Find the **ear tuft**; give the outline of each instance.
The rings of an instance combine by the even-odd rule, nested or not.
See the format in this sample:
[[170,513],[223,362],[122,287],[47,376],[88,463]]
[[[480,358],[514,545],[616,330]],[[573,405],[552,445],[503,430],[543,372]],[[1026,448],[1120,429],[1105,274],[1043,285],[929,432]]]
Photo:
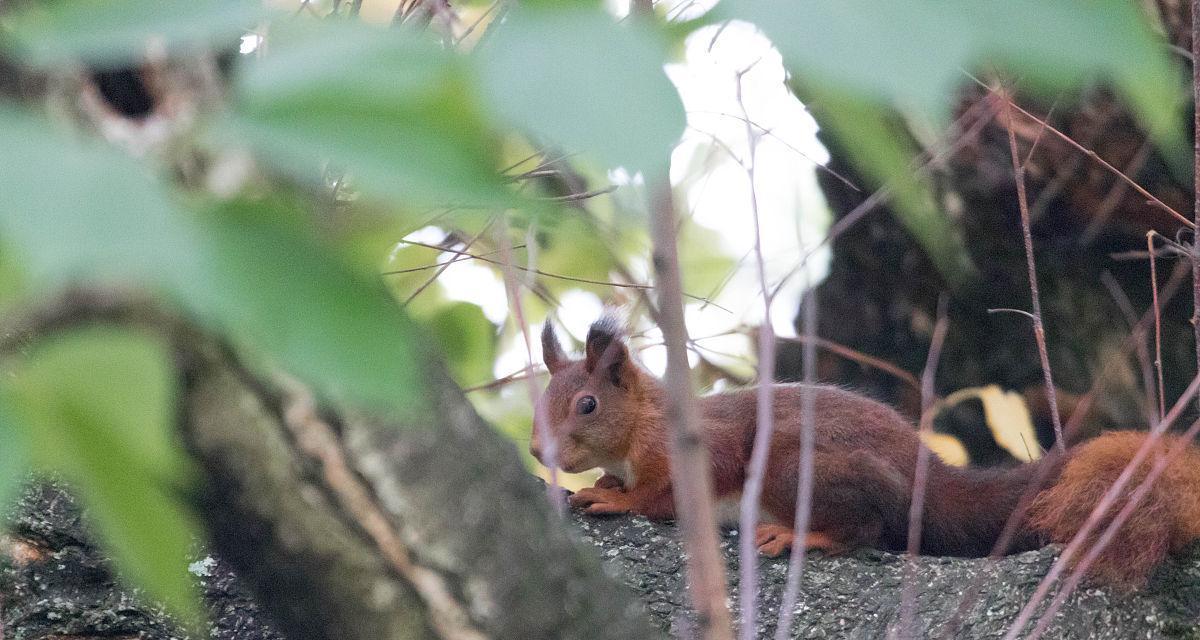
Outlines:
[[624,386],[629,358],[628,350],[623,339],[624,333],[621,322],[612,313],[607,313],[590,326],[586,342],[586,357],[585,364],[586,370],[590,373],[600,370],[604,371],[614,385]]
[[609,346],[615,341],[621,341],[623,334],[621,323],[612,312],[607,312],[590,326],[586,341],[586,367],[589,372],[593,371],[596,364]]
[[553,374],[560,370],[568,364],[569,360],[562,347],[558,339],[550,319],[547,319],[543,327],[541,338],[542,345],[543,361],[549,371]]

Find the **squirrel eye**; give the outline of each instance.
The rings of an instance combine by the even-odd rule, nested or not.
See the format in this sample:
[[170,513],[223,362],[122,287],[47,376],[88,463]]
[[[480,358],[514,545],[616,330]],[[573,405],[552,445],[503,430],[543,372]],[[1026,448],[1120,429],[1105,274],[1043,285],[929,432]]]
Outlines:
[[580,414],[591,414],[596,408],[597,402],[594,396],[588,395],[579,399],[577,403],[577,412]]

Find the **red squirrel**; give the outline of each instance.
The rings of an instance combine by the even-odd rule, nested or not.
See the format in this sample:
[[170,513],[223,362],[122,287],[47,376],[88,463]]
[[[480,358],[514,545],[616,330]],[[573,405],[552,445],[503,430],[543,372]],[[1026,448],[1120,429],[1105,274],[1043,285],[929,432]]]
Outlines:
[[[570,474],[600,467],[605,473],[594,485],[570,496],[569,504],[590,514],[636,513],[658,520],[674,517],[668,449],[668,427],[664,419],[665,391],[660,381],[633,361],[618,322],[606,316],[590,327],[582,361],[568,358],[548,320],[542,333],[543,360],[552,377],[535,413],[530,452],[542,461],[541,432],[551,434],[558,447],[557,465]],[[1040,472],[1045,478],[1008,550],[1012,552],[1070,540],[1143,442],[1143,433],[1108,432],[1061,454],[1053,450],[1037,462],[1005,469],[958,468],[930,457],[921,544],[923,555],[987,556],[1027,488]],[[815,385],[814,481],[811,524],[802,548],[837,553],[864,546],[899,552],[906,548],[909,506],[919,443],[917,428],[890,407],[845,389]],[[1163,474],[1089,572],[1090,577],[1115,585],[1138,587],[1167,556],[1200,537],[1200,449],[1192,447]],[[774,395],[774,428],[761,498],[762,520],[755,533],[759,552],[773,557],[791,548],[801,441],[801,384],[777,384]],[[703,396],[698,400],[716,500],[739,499],[756,429],[756,390],[750,388]],[[1146,476],[1151,461],[1176,440],[1168,435],[1137,473],[1126,495]],[[1108,514],[1111,518],[1124,504],[1123,497]]]

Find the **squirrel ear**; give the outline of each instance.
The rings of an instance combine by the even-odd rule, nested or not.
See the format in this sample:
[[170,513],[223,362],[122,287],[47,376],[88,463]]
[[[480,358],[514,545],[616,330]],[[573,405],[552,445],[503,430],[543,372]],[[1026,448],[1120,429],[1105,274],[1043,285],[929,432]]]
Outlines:
[[551,321],[547,319],[544,325],[541,337],[542,345],[543,361],[549,371],[553,374],[560,370],[568,364],[569,360],[564,351],[557,337]]
[[622,339],[618,321],[612,316],[604,316],[590,327],[586,342],[586,354],[585,367],[589,374],[599,370],[604,371],[613,383],[618,386],[623,386],[622,381],[629,358],[628,350]]

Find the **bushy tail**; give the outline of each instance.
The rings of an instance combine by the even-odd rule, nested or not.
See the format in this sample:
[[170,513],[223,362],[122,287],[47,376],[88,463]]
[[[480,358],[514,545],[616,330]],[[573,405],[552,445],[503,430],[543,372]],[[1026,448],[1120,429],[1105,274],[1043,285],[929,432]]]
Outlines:
[[[1104,583],[1129,588],[1142,586],[1156,567],[1171,553],[1176,552],[1200,537],[1200,449],[1192,446],[1173,461],[1159,477],[1089,570],[1089,577]],[[1132,459],[1145,440],[1144,433],[1123,431],[1106,433],[1071,450],[1061,475],[1054,485],[1037,496],[1029,512],[1029,526],[1055,542],[1069,542],[1083,526],[1091,512]],[[1180,442],[1178,437],[1166,436],[1145,459],[1112,507],[1085,541],[1084,553],[1094,545],[1113,518],[1127,503],[1128,497],[1145,479],[1155,461]]]

